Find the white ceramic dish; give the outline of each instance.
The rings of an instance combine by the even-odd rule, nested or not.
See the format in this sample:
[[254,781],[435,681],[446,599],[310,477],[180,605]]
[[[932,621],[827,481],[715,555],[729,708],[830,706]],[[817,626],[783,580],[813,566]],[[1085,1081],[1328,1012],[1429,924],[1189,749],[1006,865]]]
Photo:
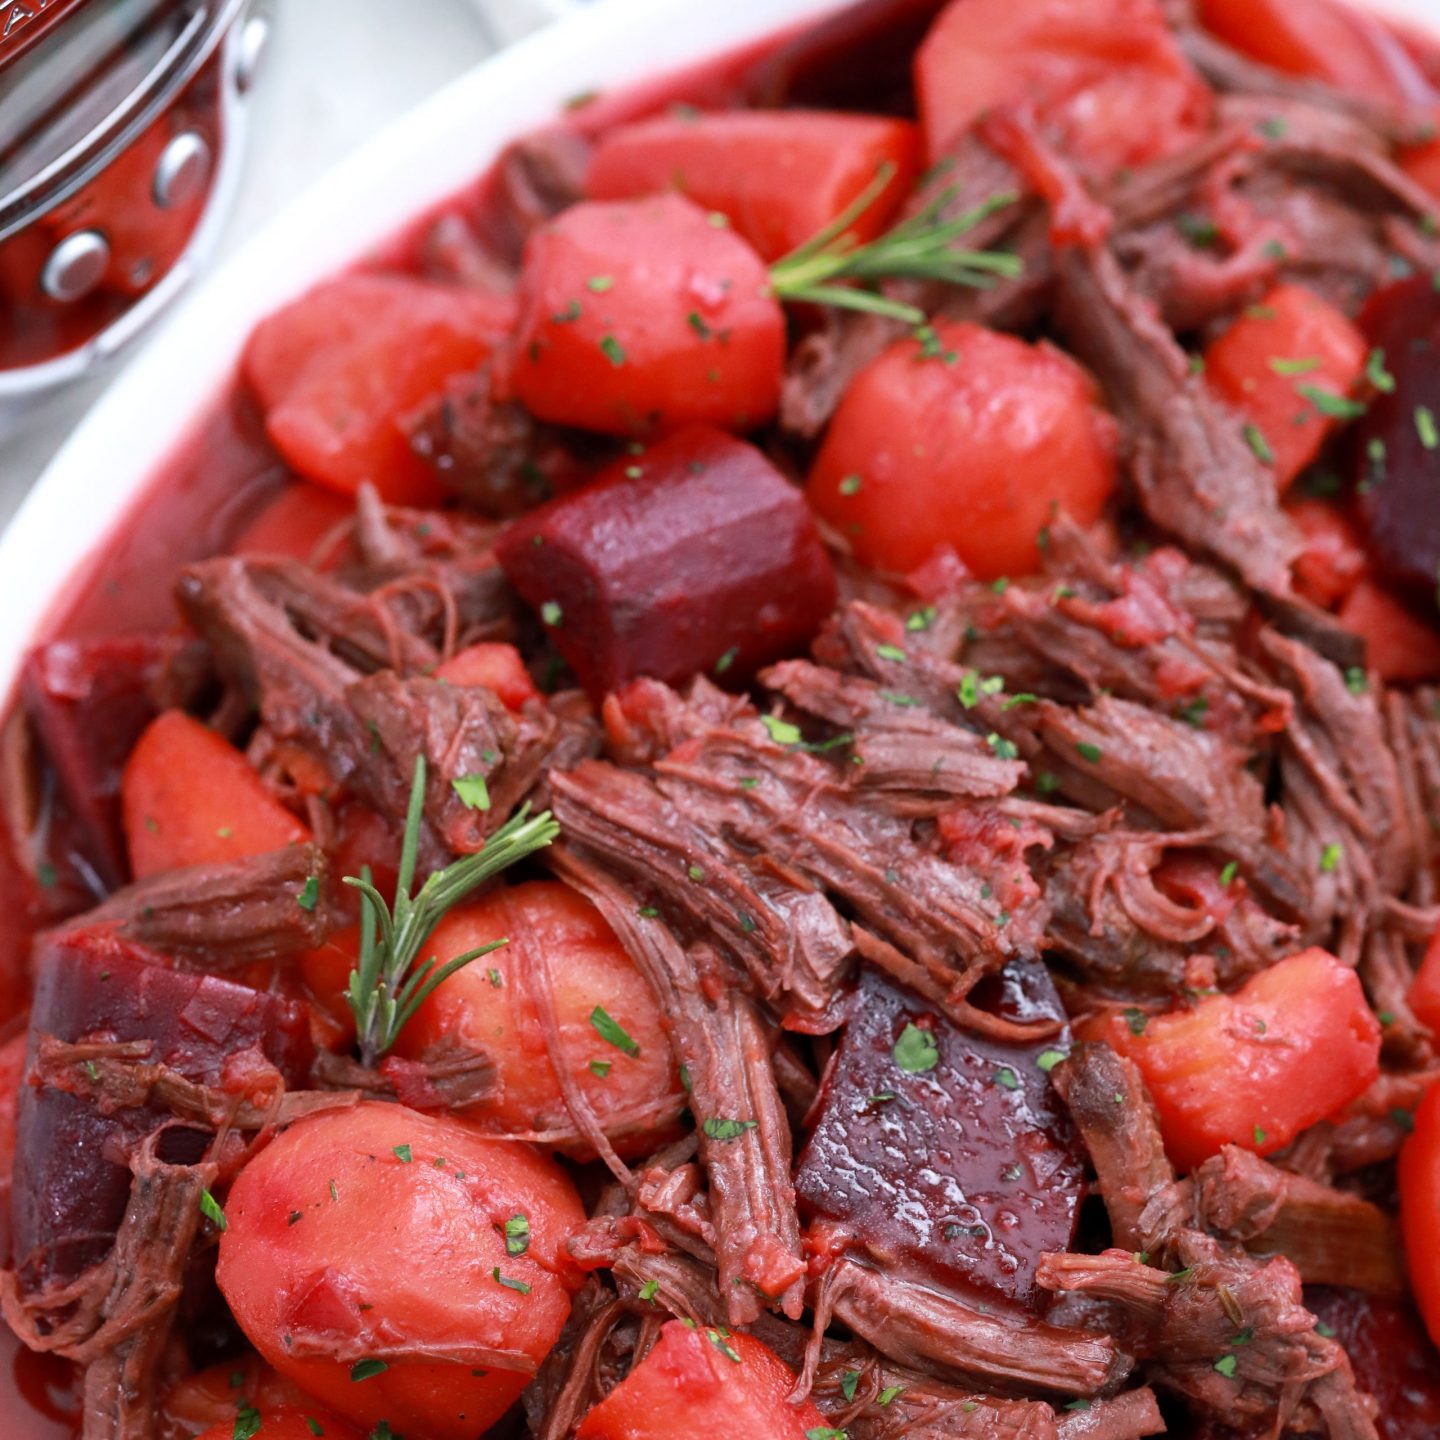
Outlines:
[[[7,694],[30,639],[65,586],[111,531],[194,418],[228,379],[249,330],[261,316],[373,247],[412,217],[480,175],[505,143],[551,118],[567,98],[596,88],[611,90],[681,67],[839,8],[844,0],[602,0],[486,61],[372,140],[301,198],[193,293],[153,342],[124,369],[47,469],[0,540],[0,698]],[[1440,0],[1383,0],[1376,8],[1440,29]]]

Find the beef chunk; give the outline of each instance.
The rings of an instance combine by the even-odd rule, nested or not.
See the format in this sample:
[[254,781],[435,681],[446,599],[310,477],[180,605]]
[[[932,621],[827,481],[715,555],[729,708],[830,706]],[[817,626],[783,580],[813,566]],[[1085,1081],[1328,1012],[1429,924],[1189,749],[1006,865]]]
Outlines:
[[[796,1189],[819,1246],[858,1247],[883,1268],[984,1297],[1043,1309],[1033,1270],[1042,1252],[1070,1248],[1084,1191],[1084,1159],[1067,1112],[1037,1061],[1067,1044],[1063,1033],[1050,1042],[1012,1045],[956,1026],[879,972],[865,971],[848,1025],[824,1082],[816,1122],[797,1169]],[[984,986],[994,1007],[1009,1020],[1064,1019],[1049,975],[1037,961],[1014,961]]]

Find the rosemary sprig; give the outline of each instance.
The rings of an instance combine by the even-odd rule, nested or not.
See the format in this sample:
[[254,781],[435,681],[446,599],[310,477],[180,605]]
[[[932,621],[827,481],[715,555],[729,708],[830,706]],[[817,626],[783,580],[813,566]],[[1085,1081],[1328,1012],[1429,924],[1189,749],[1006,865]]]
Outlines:
[[875,292],[866,283],[888,278],[926,279],[987,289],[999,278],[1017,278],[1023,271],[1023,259],[1010,253],[955,248],[954,242],[995,211],[1017,202],[1018,194],[1000,193],[947,222],[940,218],[957,191],[949,187],[919,212],[868,244],[857,244],[849,228],[871,206],[892,180],[895,166],[889,161],[880,167],[870,185],[829,226],[770,267],[772,288],[779,299],[829,305],[884,315],[917,326],[927,319],[920,309]]
[[373,883],[367,866],[360,877],[346,876],[343,882],[361,891],[359,958],[351,973],[346,998],[354,1016],[362,1061],[369,1066],[388,1051],[421,1004],[444,980],[474,960],[508,943],[504,937],[441,963],[434,955],[417,966],[417,958],[437,924],[454,905],[506,868],[550,844],[559,835],[559,826],[548,811],[531,818],[527,804],[489,837],[482,850],[434,872],[412,896],[426,786],[425,757],[417,755],[408,807],[394,902],[389,906]]

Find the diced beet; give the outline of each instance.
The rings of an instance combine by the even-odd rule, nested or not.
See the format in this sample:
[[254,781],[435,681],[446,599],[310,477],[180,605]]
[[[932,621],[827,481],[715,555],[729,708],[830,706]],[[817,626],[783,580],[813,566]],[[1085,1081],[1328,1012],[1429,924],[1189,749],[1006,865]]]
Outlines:
[[1440,558],[1440,455],[1440,297],[1427,273],[1391,286],[1374,296],[1360,319],[1371,345],[1384,352],[1384,368],[1394,379],[1393,389],[1375,394],[1353,434],[1353,473],[1357,489],[1359,515],[1365,526],[1377,578],[1406,595],[1432,621],[1436,619],[1435,597]]
[[697,428],[682,432],[606,469],[591,487],[556,500],[511,525],[497,547],[500,562],[517,591],[539,611],[557,647],[590,692],[599,696],[643,674],[675,683],[701,670],[741,681],[760,666],[802,648],[835,605],[834,573],[803,497],[754,447],[718,431]]
[[[150,1042],[148,1061],[163,1064],[196,1083],[224,1087],[237,1070],[236,1057],[265,1058],[293,1085],[305,1079],[312,1056],[305,1006],[217,978],[167,969],[161,955],[103,932],[81,930],[40,940],[30,1024],[30,1064],[40,1039]],[[18,1113],[12,1204],[14,1254],[22,1285],[33,1287],[72,1278],[107,1252],[125,1208],[131,1179],[125,1161],[136,1144],[170,1117],[163,1110],[127,1108],[106,1114],[79,1086],[77,1091],[23,1086]],[[166,1158],[181,1159],[170,1147],[189,1144],[197,1155],[207,1137],[182,1129],[166,1135]]]
[[120,776],[126,756],[157,711],[156,682],[184,642],[177,637],[143,634],[90,641],[58,641],[36,647],[26,659],[21,680],[23,701],[72,812],[82,826],[106,884],[118,886],[125,879],[124,847],[119,825]]
[[[795,1185],[819,1248],[854,1245],[896,1272],[1040,1309],[1044,1299],[1034,1283],[1034,1267],[1040,1253],[1070,1248],[1085,1187],[1084,1155],[1067,1113],[1039,1061],[1046,1052],[1069,1048],[1065,1031],[1044,1044],[1012,1044],[959,1028],[878,972],[865,972],[851,1017],[824,1082],[817,1121],[801,1158]],[[1015,961],[974,1001],[1010,1020],[1060,1019],[1063,1014],[1050,977],[1038,962]],[[929,1069],[903,1069],[895,1048],[911,1025],[933,1036],[936,1060]],[[923,1043],[911,1036],[899,1058],[924,1057]]]
[[1440,1355],[1429,1340],[1411,1304],[1385,1300],[1357,1290],[1327,1287],[1306,1287],[1306,1303],[1323,1325],[1328,1326],[1348,1353],[1360,1388],[1374,1396],[1380,1408],[1376,1423],[1381,1440],[1413,1440],[1440,1435]]

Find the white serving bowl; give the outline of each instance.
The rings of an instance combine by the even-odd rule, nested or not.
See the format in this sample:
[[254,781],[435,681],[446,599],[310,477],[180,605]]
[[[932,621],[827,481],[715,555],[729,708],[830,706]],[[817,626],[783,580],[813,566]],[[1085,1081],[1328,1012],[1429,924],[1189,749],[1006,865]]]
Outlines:
[[[187,430],[229,380],[249,330],[264,314],[375,247],[413,218],[482,174],[506,143],[551,119],[569,97],[593,90],[613,91],[716,55],[841,8],[844,0],[600,0],[482,63],[367,143],[291,206],[193,292],[153,341],[126,366],[45,471],[0,539],[0,699],[10,693],[22,654],[69,582],[80,575]],[[1376,9],[1440,28],[1440,0],[1383,0]]]

